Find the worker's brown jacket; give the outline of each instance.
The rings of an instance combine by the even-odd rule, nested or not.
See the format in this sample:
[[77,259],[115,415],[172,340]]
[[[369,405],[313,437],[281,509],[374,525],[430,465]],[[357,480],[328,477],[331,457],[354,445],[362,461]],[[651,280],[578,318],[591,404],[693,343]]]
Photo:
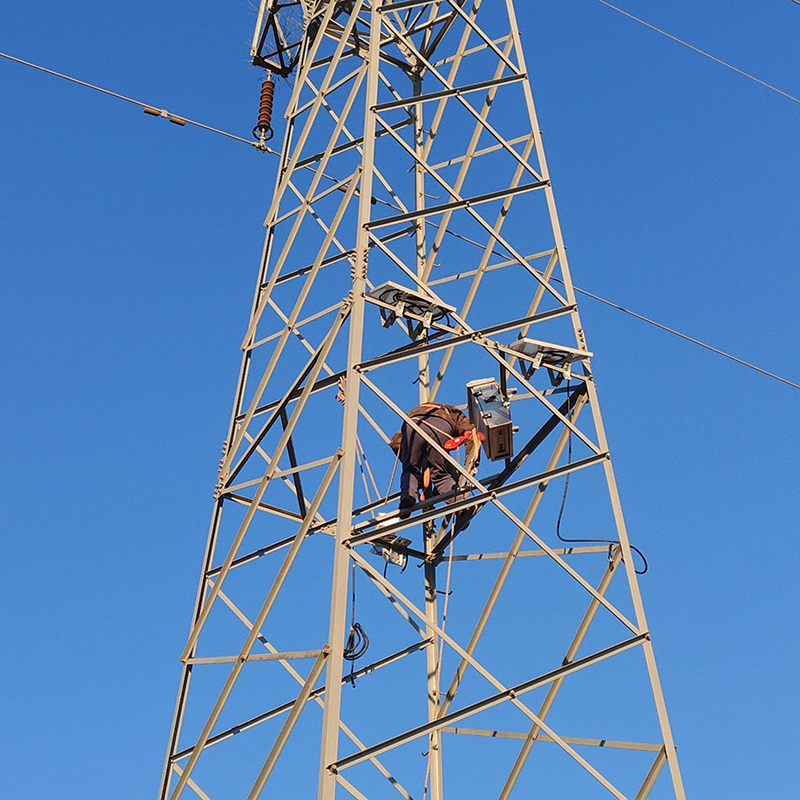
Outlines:
[[[452,426],[452,438],[473,430],[473,426],[464,413],[455,406],[438,403],[425,403],[408,411],[408,416],[415,420],[423,420],[427,417],[434,416],[445,420]],[[470,437],[465,441],[465,463],[469,465],[478,454],[475,450],[474,438]]]

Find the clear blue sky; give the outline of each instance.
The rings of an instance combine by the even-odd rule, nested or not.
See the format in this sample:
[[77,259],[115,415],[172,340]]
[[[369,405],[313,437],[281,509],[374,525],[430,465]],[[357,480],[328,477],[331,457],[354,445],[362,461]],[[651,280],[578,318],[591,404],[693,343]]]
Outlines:
[[[157,789],[208,522],[221,442],[225,434],[276,162],[239,142],[146,116],[137,108],[0,58],[0,206],[3,580],[0,584],[1,795],[29,800],[153,797]],[[575,284],[800,383],[796,328],[800,287],[800,106],[590,0],[518,0],[517,8]],[[651,564],[641,583],[687,789],[691,798],[796,797],[798,722],[798,464],[800,393],[586,299],[582,311],[629,529]],[[261,73],[247,63],[255,13],[250,2],[99,3],[7,0],[0,7],[0,50],[246,137],[254,126]],[[795,96],[800,96],[800,6],[788,0],[618,1],[626,10]]]

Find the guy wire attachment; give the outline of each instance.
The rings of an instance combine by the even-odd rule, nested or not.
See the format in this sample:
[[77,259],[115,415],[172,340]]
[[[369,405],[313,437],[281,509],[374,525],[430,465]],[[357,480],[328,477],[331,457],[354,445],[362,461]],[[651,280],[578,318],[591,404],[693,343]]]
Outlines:
[[272,138],[274,134],[271,124],[271,120],[275,87],[275,83],[272,77],[272,72],[269,70],[267,78],[263,81],[261,91],[257,125],[253,128],[253,136],[258,141],[257,148],[261,150],[266,150],[266,142]]

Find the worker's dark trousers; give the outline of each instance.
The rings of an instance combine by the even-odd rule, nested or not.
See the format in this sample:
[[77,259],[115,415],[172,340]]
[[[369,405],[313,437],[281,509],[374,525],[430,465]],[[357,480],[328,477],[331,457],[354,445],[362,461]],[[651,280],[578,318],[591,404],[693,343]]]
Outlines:
[[[409,425],[404,424],[402,430],[402,440],[400,456],[403,467],[400,481],[401,495],[409,495],[416,500],[418,491],[422,483],[422,474],[427,465],[430,469],[432,482],[438,494],[446,494],[455,488],[455,479],[448,469],[444,456],[433,448],[430,444]],[[451,425],[444,419],[434,416],[428,416],[423,419],[414,420],[422,430],[442,446],[453,434]],[[449,502],[453,502],[454,498],[450,498]]]

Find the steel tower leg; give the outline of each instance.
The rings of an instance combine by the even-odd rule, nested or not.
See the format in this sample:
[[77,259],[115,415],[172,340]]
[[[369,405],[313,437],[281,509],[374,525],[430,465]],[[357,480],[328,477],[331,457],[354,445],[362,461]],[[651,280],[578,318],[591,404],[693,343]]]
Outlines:
[[[266,224],[266,236],[219,479],[161,784],[160,798],[357,798],[553,797],[686,798],[636,574],[637,558],[626,529],[558,218],[512,0],[262,0],[253,41],[253,62],[287,79],[284,139]],[[495,441],[495,417],[473,416],[487,431],[483,464],[474,476],[406,411],[423,401],[466,405],[468,382],[493,379],[482,400],[514,418],[513,453]],[[419,505],[403,520],[393,514],[398,498],[395,457],[386,444],[404,423],[444,456],[464,489]],[[472,511],[470,527],[456,532],[454,517]]]

